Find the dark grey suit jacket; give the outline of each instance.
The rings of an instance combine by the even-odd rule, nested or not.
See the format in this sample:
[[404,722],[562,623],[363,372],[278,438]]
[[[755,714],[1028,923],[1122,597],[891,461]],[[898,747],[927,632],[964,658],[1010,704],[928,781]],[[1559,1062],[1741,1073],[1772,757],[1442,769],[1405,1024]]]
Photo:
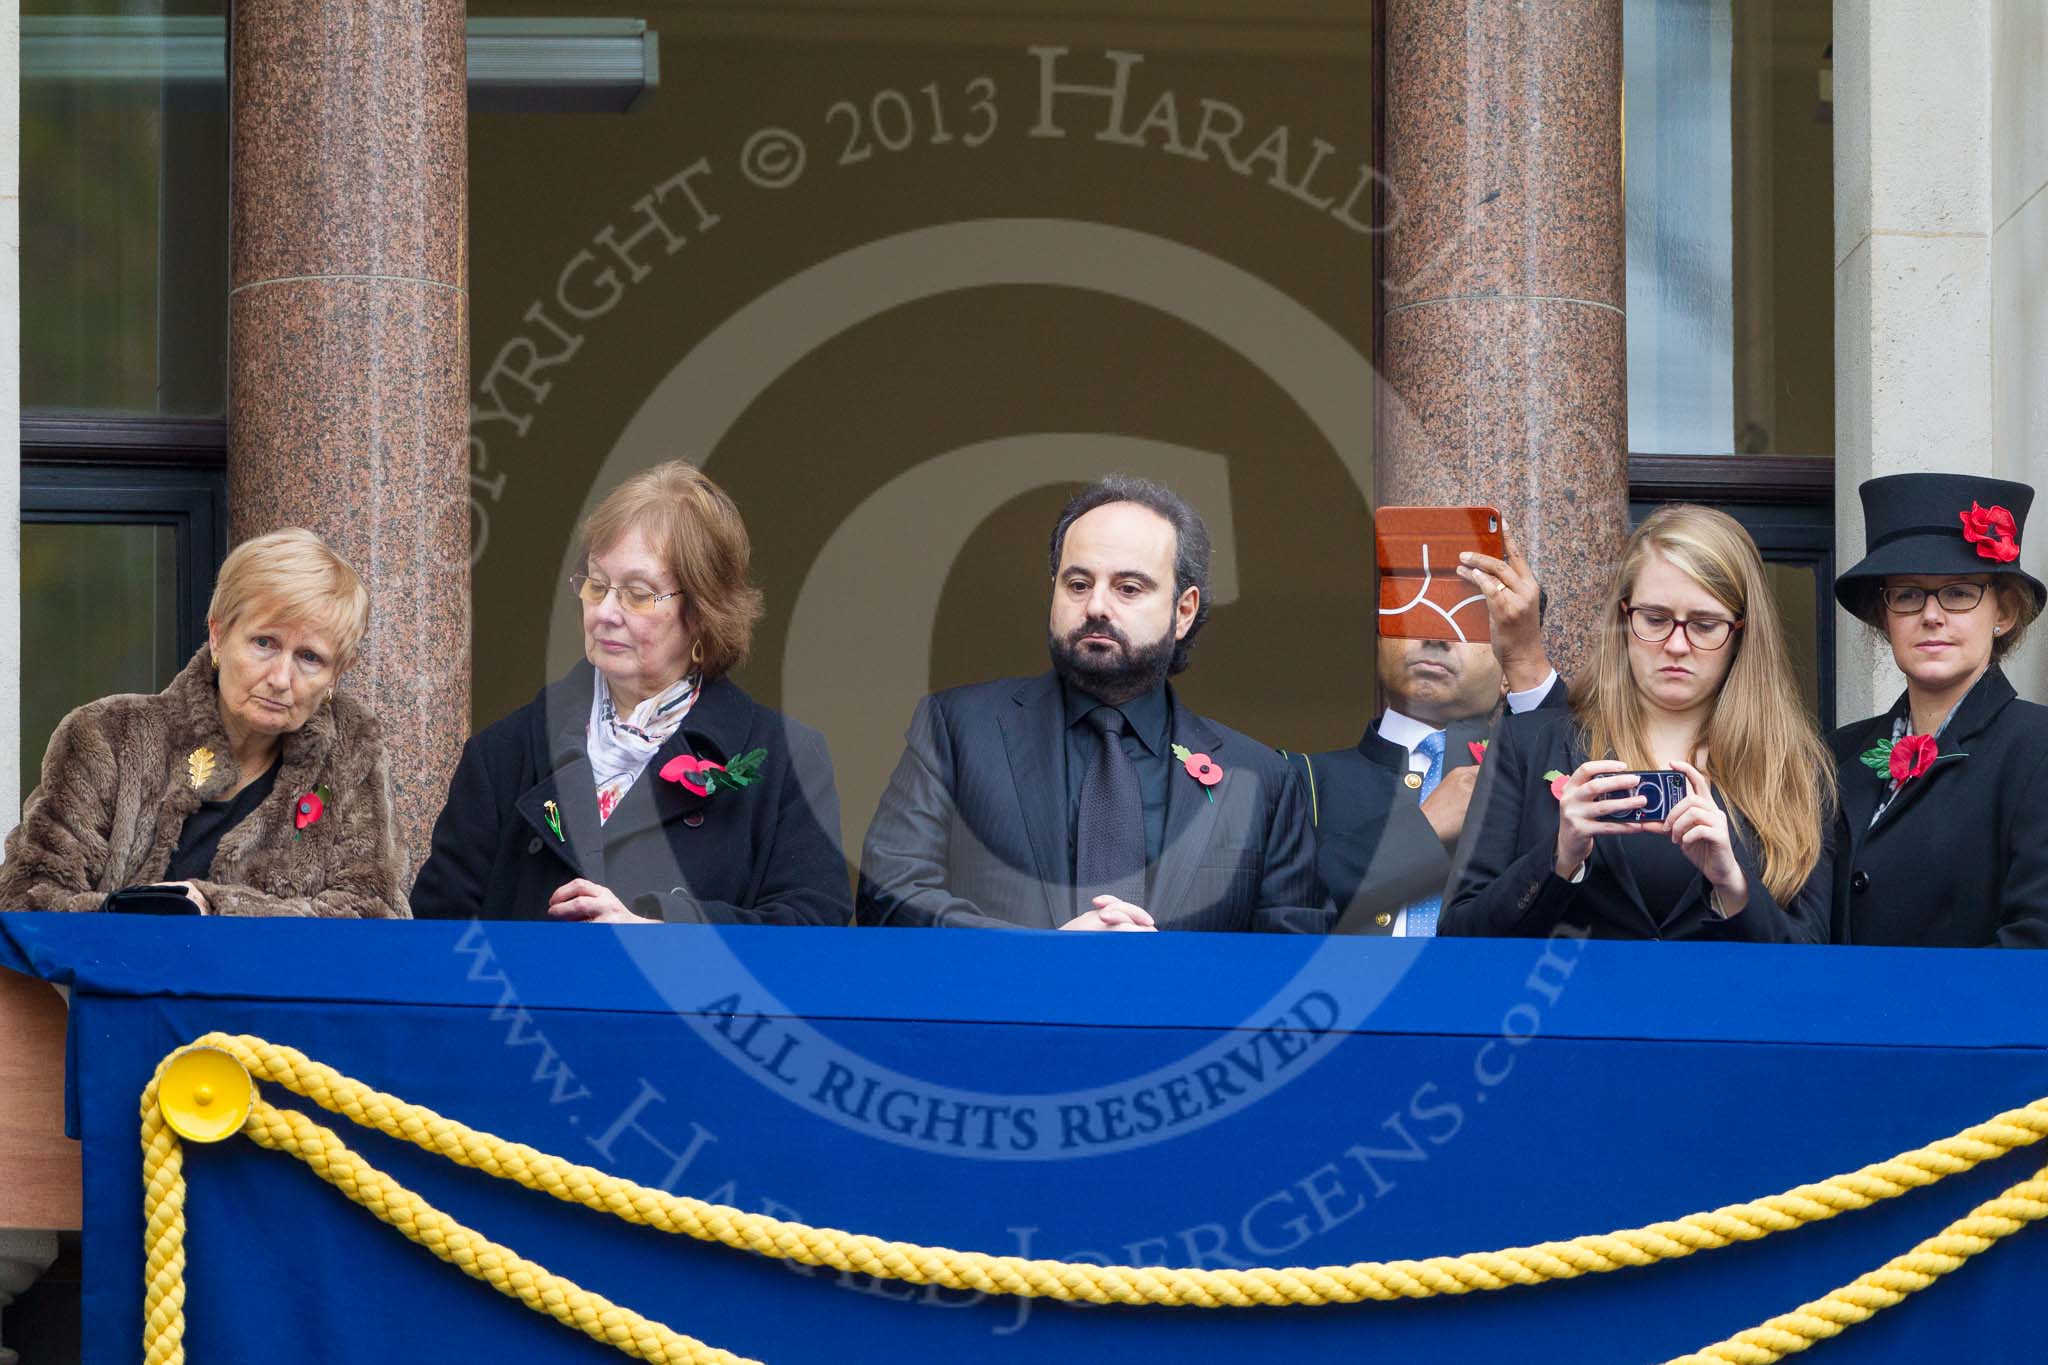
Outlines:
[[[867,925],[1057,928],[1078,914],[1065,807],[1063,716],[1057,677],[1049,672],[942,691],[921,701],[907,734],[907,747],[871,823],[863,851],[856,917]],[[1213,789],[1176,770],[1170,783],[1164,847],[1149,874],[1146,906],[1162,929],[1326,931],[1335,917],[1316,872],[1314,839],[1302,793],[1273,749],[1188,711],[1168,687],[1173,742],[1210,756],[1225,772]]]

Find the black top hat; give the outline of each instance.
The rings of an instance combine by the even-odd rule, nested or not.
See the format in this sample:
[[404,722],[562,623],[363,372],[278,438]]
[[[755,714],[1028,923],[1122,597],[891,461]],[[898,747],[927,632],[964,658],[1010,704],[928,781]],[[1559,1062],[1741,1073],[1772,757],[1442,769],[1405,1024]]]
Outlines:
[[1882,477],[1864,482],[1859,489],[1864,511],[1867,556],[1836,579],[1833,591],[1839,604],[1857,614],[1886,575],[2010,574],[2023,580],[2032,592],[2037,609],[2048,603],[2048,587],[2020,567],[2019,556],[2026,517],[2035,493],[2030,486],[2018,482],[1966,475],[1919,473]]

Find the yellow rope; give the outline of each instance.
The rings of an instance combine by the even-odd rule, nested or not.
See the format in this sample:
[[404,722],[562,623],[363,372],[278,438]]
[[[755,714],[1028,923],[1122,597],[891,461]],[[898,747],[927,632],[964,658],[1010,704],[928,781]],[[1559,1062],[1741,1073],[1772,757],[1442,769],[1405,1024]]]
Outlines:
[[[1100,1266],[958,1251],[797,1224],[646,1187],[477,1130],[369,1087],[297,1052],[256,1038],[215,1033],[195,1043],[230,1053],[251,1072],[358,1124],[498,1178],[641,1225],[807,1265],[957,1290],[1091,1302],[1215,1308],[1361,1302],[1491,1290],[1645,1265],[1768,1236],[1924,1187],[2048,1136],[2048,1098],[1913,1151],[1777,1195],[1639,1228],[1460,1256],[1318,1267],[1230,1269]],[[287,1152],[407,1237],[499,1291],[642,1360],[733,1363],[739,1359],[686,1337],[559,1278],[448,1218],[362,1160],[326,1128],[258,1099],[242,1131],[260,1145]],[[1893,1304],[2025,1224],[2048,1216],[2048,1168],[1914,1249],[1842,1290],[1684,1360],[1762,1363],[1823,1340]],[[184,1186],[178,1144],[157,1114],[155,1078],[142,1097],[147,1227],[146,1359],[149,1365],[182,1365]]]
[[1897,1304],[2021,1228],[2048,1215],[2048,1165],[2030,1178],[2015,1184],[1900,1257],[1821,1298],[1698,1352],[1674,1359],[1666,1365],[1767,1365],[1833,1336]]

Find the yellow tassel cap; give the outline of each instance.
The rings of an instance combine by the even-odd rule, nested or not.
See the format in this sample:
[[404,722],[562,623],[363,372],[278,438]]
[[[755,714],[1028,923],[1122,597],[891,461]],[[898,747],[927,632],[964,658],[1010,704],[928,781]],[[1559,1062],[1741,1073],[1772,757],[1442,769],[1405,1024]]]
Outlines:
[[158,1105],[166,1123],[181,1137],[204,1144],[221,1141],[240,1131],[249,1116],[255,1095],[253,1079],[240,1061],[218,1048],[195,1046],[179,1051],[166,1066],[158,1087]]

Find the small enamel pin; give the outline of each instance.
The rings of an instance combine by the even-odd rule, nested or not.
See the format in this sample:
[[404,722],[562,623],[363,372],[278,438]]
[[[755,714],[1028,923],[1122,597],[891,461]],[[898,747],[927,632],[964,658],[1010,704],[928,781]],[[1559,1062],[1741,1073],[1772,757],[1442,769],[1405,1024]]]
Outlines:
[[558,806],[554,800],[550,799],[543,803],[544,818],[547,824],[559,841],[565,842]]

